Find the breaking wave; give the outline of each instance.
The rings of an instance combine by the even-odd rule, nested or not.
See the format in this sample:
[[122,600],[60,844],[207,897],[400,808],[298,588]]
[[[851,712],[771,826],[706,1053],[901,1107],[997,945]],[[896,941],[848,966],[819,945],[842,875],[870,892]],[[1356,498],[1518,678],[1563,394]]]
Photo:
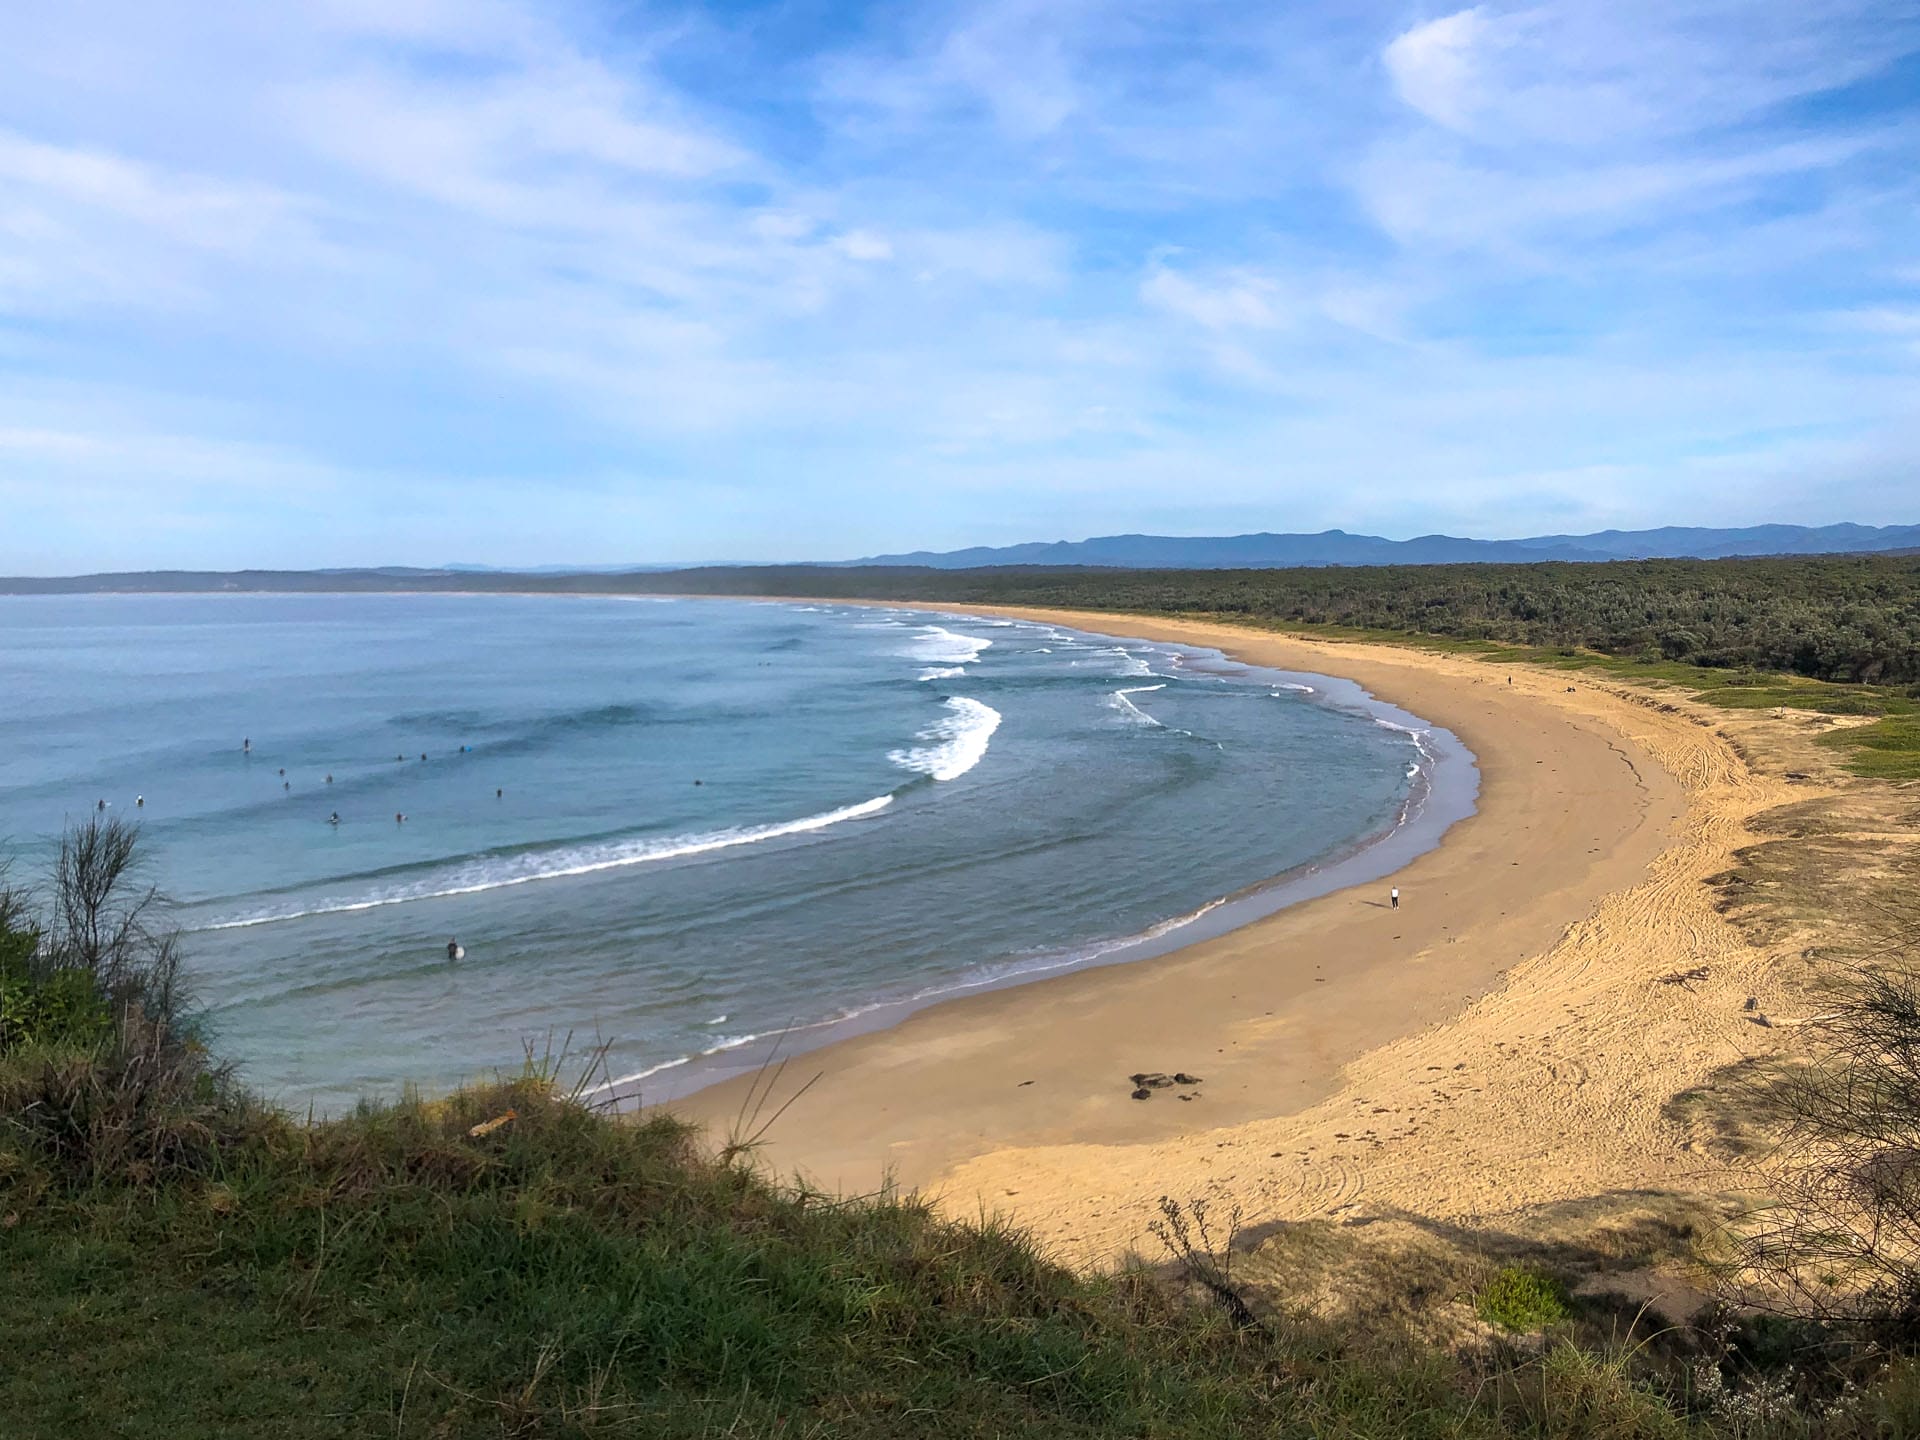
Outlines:
[[946,714],[915,736],[926,744],[892,751],[889,757],[894,764],[939,782],[953,780],[973,769],[985,757],[992,737],[1002,720],[1001,713],[977,700],[958,696],[946,699]]
[[1130,722],[1158,728],[1165,728],[1163,723],[1145,712],[1130,699],[1132,695],[1162,690],[1166,687],[1164,683],[1123,689],[1112,692],[1108,702]]
[[480,893],[544,880],[588,874],[754,844],[813,831],[880,812],[893,802],[892,794],[792,821],[662,838],[641,838],[533,850],[510,856],[481,857],[446,867],[413,881],[352,896],[296,901],[278,908],[220,919],[199,928],[206,930],[236,929],[328,914],[358,912],[417,901]]
[[906,657],[926,664],[951,666],[971,664],[993,645],[993,640],[956,633],[936,624],[923,628],[903,653]]

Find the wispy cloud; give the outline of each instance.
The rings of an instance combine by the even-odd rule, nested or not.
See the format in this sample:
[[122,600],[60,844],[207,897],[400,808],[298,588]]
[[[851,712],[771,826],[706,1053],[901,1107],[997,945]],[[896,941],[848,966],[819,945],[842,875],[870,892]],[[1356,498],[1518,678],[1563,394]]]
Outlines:
[[102,0],[11,16],[0,71],[0,488],[29,525],[0,537],[0,570],[152,563],[340,563],[364,558],[599,559],[820,554],[1115,529],[1325,526],[1502,531],[1710,518],[1898,519],[1905,492],[1883,480],[1920,448],[1910,426],[1920,285],[1920,6],[1876,0],[1489,3],[1469,8],[1164,6],[1141,0],[970,0],[909,9],[661,11],[589,0],[306,0],[275,7],[220,0],[183,12]]

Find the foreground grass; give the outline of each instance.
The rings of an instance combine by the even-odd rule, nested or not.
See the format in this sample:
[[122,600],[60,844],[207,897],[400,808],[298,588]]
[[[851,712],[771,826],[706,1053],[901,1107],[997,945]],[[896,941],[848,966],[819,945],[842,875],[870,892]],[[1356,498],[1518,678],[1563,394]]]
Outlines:
[[6,1358],[0,1396],[10,1435],[618,1433],[891,1433],[908,1416],[927,1434],[1012,1434],[1033,1423],[1060,1435],[1138,1433],[1231,1423],[1249,1410],[1236,1347],[1213,1323],[1173,1322],[1146,1348],[1147,1322],[1172,1318],[1139,1281],[1084,1288],[1001,1227],[944,1225],[911,1203],[840,1204],[771,1188],[741,1168],[701,1160],[678,1124],[615,1125],[565,1103],[532,1079],[432,1105],[413,1103],[311,1128],[252,1110],[227,1112],[225,1134],[189,1169],[163,1175],[136,1158],[121,1175],[62,1176],[44,1149],[0,1141],[0,1351]]
[[0,1059],[0,1408],[6,1436],[914,1435],[1456,1437],[1684,1434],[1690,1428],[1616,1363],[1563,1347],[1524,1368],[1472,1374],[1433,1351],[1350,1353],[1324,1332],[1238,1328],[1143,1271],[1089,1280],[1047,1263],[1018,1233],[994,1223],[955,1224],[897,1197],[837,1203],[704,1156],[678,1123],[618,1124],[568,1103],[539,1078],[305,1126],[228,1095],[162,1117],[116,1118],[110,1147],[72,1081],[96,1061],[32,1053]]

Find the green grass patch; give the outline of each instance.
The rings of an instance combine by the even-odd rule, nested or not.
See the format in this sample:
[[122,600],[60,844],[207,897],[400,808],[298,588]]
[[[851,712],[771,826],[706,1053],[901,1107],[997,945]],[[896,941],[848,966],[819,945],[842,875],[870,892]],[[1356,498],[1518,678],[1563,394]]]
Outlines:
[[1819,744],[1851,751],[1846,763],[1855,773],[1890,780],[1920,779],[1920,715],[1888,715],[1874,724],[1835,731],[1820,737]]
[[1484,1321],[1512,1332],[1533,1332],[1564,1322],[1572,1315],[1566,1287],[1559,1279],[1535,1267],[1516,1265],[1499,1270],[1476,1297],[1476,1311]]

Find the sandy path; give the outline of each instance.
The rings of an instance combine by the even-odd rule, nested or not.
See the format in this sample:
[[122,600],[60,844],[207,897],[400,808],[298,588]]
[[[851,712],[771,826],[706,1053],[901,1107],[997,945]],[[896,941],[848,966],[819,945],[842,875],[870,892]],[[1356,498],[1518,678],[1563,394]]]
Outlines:
[[[1210,1196],[1258,1221],[1403,1210],[1438,1219],[1481,1219],[1528,1205],[1634,1187],[1684,1185],[1704,1167],[1685,1125],[1662,1115],[1668,1099],[1741,1054],[1753,1030],[1740,1008],[1764,962],[1717,913],[1702,879],[1728,866],[1754,812],[1810,792],[1753,775],[1722,736],[1687,711],[1578,675],[1494,668],[1481,661],[1377,645],[1316,642],[1209,624],[1055,612],[1007,611],[1091,630],[1214,646],[1249,662],[1342,675],[1461,736],[1482,766],[1480,810],[1394,878],[1406,898],[1398,913],[1384,907],[1386,882],[1335,893],[1159,959],[1087,971],[935,1006],[884,1032],[841,1042],[796,1061],[788,1082],[820,1073],[818,1084],[780,1120],[764,1158],[834,1189],[871,1189],[886,1171],[962,1210],[1006,1210],[1064,1257],[1096,1264],[1141,1243],[1159,1195]],[[736,1114],[745,1081],[729,1081],[672,1106],[723,1131]],[[1138,1069],[1196,1072],[1205,1084],[1136,1103],[1124,1077]],[[1659,976],[1706,964],[1711,978],[1687,987],[1659,983]]]

